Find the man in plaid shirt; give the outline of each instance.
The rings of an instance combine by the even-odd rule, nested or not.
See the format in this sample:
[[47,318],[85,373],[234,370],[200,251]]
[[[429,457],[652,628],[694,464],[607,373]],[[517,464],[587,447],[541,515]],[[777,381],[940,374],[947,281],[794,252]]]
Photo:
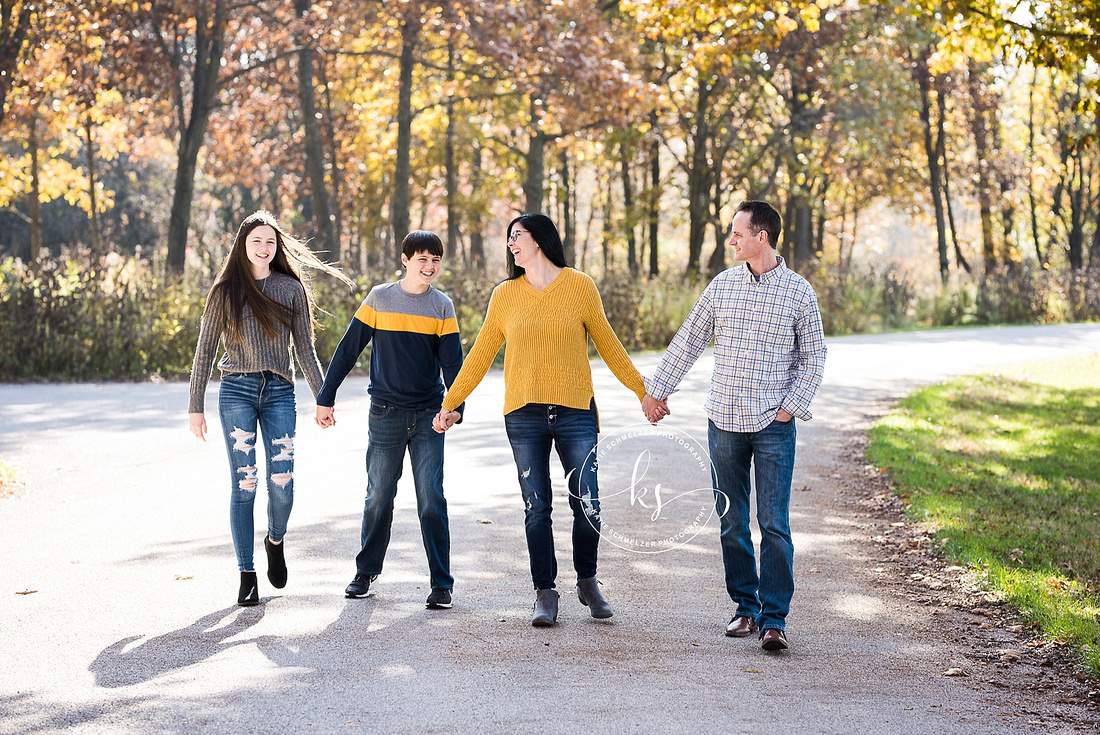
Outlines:
[[[737,608],[725,631],[728,636],[743,637],[759,630],[763,649],[773,651],[786,649],[785,623],[794,589],[793,550],[788,516],[796,443],[795,418],[811,420],[809,407],[823,376],[826,348],[816,296],[808,281],[787,268],[774,249],[783,225],[778,211],[763,201],[743,201],[737,209],[729,242],[742,265],[724,271],[710,283],[675,336],[648,384],[643,409],[653,423],[669,413],[666,400],[713,338],[714,368],[707,402],[709,443],[727,590]],[[750,530],[750,468],[755,463],[758,521],[761,531],[759,576]]]

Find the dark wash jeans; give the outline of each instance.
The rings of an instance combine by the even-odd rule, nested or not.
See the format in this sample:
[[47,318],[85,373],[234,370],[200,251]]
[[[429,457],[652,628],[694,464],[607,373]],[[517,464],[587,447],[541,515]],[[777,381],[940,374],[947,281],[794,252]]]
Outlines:
[[431,587],[452,590],[454,580],[449,570],[450,542],[448,512],[443,490],[444,435],[433,431],[432,422],[438,410],[409,411],[372,401],[369,416],[366,461],[368,480],[362,523],[361,550],[356,557],[357,573],[372,576],[380,574],[390,539],[394,503],[399,478],[402,474],[405,452],[409,453],[412,468],[421,532],[429,566]]
[[[728,498],[729,508],[721,517],[720,532],[727,591],[732,601],[738,604],[735,615],[753,617],[762,631],[769,628],[783,630],[794,590],[793,563],[794,552],[790,532],[789,509],[796,443],[796,429],[793,420],[786,422],[775,421],[760,431],[744,433],[723,431],[709,421],[709,442],[718,511],[724,510]],[[761,533],[759,577],[750,530],[750,465],[754,465],[757,497],[757,518]]]
[[268,536],[275,542],[283,540],[293,504],[294,443],[296,427],[294,384],[275,373],[265,372],[228,374],[222,377],[219,390],[219,412],[229,460],[231,476],[231,496],[230,515],[231,531],[240,571],[253,571],[254,532],[254,503],[258,485],[256,448],[257,424],[263,438],[266,461]]
[[596,408],[594,403],[586,410],[543,404],[528,404],[505,415],[506,428],[516,464],[520,487],[525,506],[525,528],[533,582],[536,589],[555,588],[557,568],[552,527],[552,488],[549,463],[552,444],[556,450],[568,480],[569,504],[573,514],[572,538],[574,567],[579,580],[596,576],[598,543],[600,536],[598,488],[595,467],[590,455],[598,440]]

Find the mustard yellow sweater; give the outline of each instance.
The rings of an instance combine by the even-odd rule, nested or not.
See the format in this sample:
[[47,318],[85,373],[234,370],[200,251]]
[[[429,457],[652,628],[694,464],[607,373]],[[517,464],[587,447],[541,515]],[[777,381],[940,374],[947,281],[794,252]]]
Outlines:
[[566,268],[542,291],[537,290],[522,277],[506,281],[496,287],[491,296],[485,321],[466,360],[442,402],[444,409],[453,410],[462,403],[483,379],[501,345],[506,342],[504,375],[505,383],[505,415],[530,403],[550,404],[581,409],[588,409],[594,393],[587,347],[589,335],[607,365],[622,384],[642,399],[646,392],[643,380],[607,320],[597,288],[589,276],[570,268]]

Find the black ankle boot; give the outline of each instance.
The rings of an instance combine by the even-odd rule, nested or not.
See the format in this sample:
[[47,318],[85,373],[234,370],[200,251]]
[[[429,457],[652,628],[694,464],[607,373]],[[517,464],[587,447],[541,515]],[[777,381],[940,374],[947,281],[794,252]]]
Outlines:
[[240,586],[237,604],[240,606],[254,606],[259,604],[259,600],[256,571],[240,572]]
[[264,542],[268,563],[268,567],[267,576],[272,586],[278,589],[282,589],[286,585],[288,573],[285,562],[284,551],[285,540],[279,544],[275,544],[270,541],[269,537],[265,536]]

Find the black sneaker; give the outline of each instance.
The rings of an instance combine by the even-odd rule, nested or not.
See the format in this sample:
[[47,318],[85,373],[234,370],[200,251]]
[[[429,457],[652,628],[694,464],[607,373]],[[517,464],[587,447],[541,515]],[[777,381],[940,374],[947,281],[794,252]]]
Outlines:
[[426,607],[430,609],[448,609],[452,607],[452,597],[451,590],[440,588],[433,588],[431,593],[426,600]]
[[371,583],[375,580],[377,575],[370,575],[356,574],[352,582],[345,588],[345,594],[347,598],[361,598],[367,596]]

